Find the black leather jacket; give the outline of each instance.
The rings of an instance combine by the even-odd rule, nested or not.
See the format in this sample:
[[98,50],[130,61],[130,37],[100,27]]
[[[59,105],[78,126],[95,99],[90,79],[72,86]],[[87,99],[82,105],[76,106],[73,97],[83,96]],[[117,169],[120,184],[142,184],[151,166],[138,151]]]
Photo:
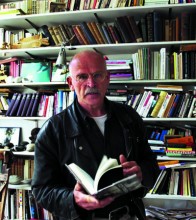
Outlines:
[[[34,174],[32,182],[32,187],[33,193],[38,203],[46,209],[53,213],[56,218],[60,220],[67,219],[67,220],[80,219],[91,219],[86,217],[82,218],[82,214],[86,214],[84,210],[79,209],[74,203],[73,194],[73,188],[76,182],[66,168],[64,163],[68,164],[74,162],[80,166],[88,172],[92,172],[92,168],[96,171],[98,165],[93,158],[94,158],[91,148],[82,133],[75,110],[76,106],[76,100],[73,104],[59,114],[52,117],[43,125],[37,137],[35,149],[35,165]],[[129,106],[123,105],[106,100],[109,104],[114,114],[116,114],[124,130],[124,134],[127,156],[126,154],[128,160],[135,160],[142,169],[143,177],[143,184],[146,188],[130,194],[130,205],[134,208],[135,212],[139,217],[139,219],[145,219],[143,204],[141,200],[153,185],[158,174],[158,168],[155,156],[151,151],[147,143],[143,122],[139,115]]]

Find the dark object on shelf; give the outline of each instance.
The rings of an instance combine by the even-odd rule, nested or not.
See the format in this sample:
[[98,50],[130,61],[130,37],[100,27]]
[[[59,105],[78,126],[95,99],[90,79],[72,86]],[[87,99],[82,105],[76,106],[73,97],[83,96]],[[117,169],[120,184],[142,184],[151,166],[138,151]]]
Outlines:
[[31,143],[35,143],[36,138],[38,133],[40,129],[41,128],[33,128],[31,132],[31,136],[29,138],[31,141]]

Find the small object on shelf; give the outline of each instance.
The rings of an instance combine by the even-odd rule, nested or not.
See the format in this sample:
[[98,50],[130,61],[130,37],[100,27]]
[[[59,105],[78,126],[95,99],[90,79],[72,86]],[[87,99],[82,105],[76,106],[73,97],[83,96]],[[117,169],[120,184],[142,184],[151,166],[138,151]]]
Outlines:
[[9,180],[9,184],[17,185],[21,183],[22,179],[22,178],[17,175],[10,175]]
[[29,144],[26,146],[26,151],[31,152],[35,151],[34,150],[35,144],[33,143]]
[[38,34],[40,35],[36,35],[29,37],[23,38],[19,41],[20,42],[12,45],[11,44],[11,49],[15,49],[28,48],[34,48],[44,46],[49,46],[49,40],[47,38],[43,38],[42,35],[43,34]]
[[30,184],[32,180],[33,179],[25,179],[21,181],[23,182],[22,183],[26,184]]

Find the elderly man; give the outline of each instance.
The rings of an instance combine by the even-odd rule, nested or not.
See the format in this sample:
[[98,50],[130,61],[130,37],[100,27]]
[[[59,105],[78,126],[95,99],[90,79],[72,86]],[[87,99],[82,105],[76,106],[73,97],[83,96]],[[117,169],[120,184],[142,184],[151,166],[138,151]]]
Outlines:
[[[76,92],[76,97],[73,103],[69,107],[58,114],[50,118],[43,126],[37,137],[35,152],[35,167],[32,185],[33,193],[38,203],[46,209],[53,213],[55,219],[62,220],[84,219],[82,220],[95,219],[145,219],[145,213],[143,204],[141,198],[145,196],[148,190],[153,186],[159,171],[155,157],[148,145],[145,135],[145,128],[142,120],[138,114],[130,106],[124,105],[107,100],[105,96],[110,80],[110,76],[106,69],[106,64],[104,59],[99,53],[92,51],[84,51],[75,55],[72,59],[69,66],[70,74],[67,81],[71,90]],[[73,162],[77,164],[94,178],[96,172],[103,155],[117,159],[122,166],[124,176],[136,174],[146,188],[140,189],[116,198],[110,196],[100,200],[87,194],[80,184],[76,182],[64,165]]]

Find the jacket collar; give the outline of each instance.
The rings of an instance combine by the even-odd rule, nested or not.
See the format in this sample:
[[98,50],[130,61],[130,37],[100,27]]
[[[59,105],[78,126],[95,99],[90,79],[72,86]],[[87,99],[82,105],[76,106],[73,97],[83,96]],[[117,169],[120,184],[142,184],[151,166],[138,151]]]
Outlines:
[[[82,131],[80,125],[78,117],[78,115],[79,113],[82,119],[82,120],[86,121],[87,116],[88,117],[84,110],[81,108],[77,100],[77,98],[76,97],[74,101],[64,112],[64,119],[63,119],[65,122],[65,131],[67,135],[67,137],[74,137],[80,135],[81,135]],[[108,117],[111,117],[111,114],[116,114],[119,119],[119,120],[124,126],[122,127],[127,127],[128,124],[132,123],[132,117],[127,117],[127,114],[123,114],[124,110],[124,107],[121,105],[108,100],[106,97],[105,100],[106,109]]]

